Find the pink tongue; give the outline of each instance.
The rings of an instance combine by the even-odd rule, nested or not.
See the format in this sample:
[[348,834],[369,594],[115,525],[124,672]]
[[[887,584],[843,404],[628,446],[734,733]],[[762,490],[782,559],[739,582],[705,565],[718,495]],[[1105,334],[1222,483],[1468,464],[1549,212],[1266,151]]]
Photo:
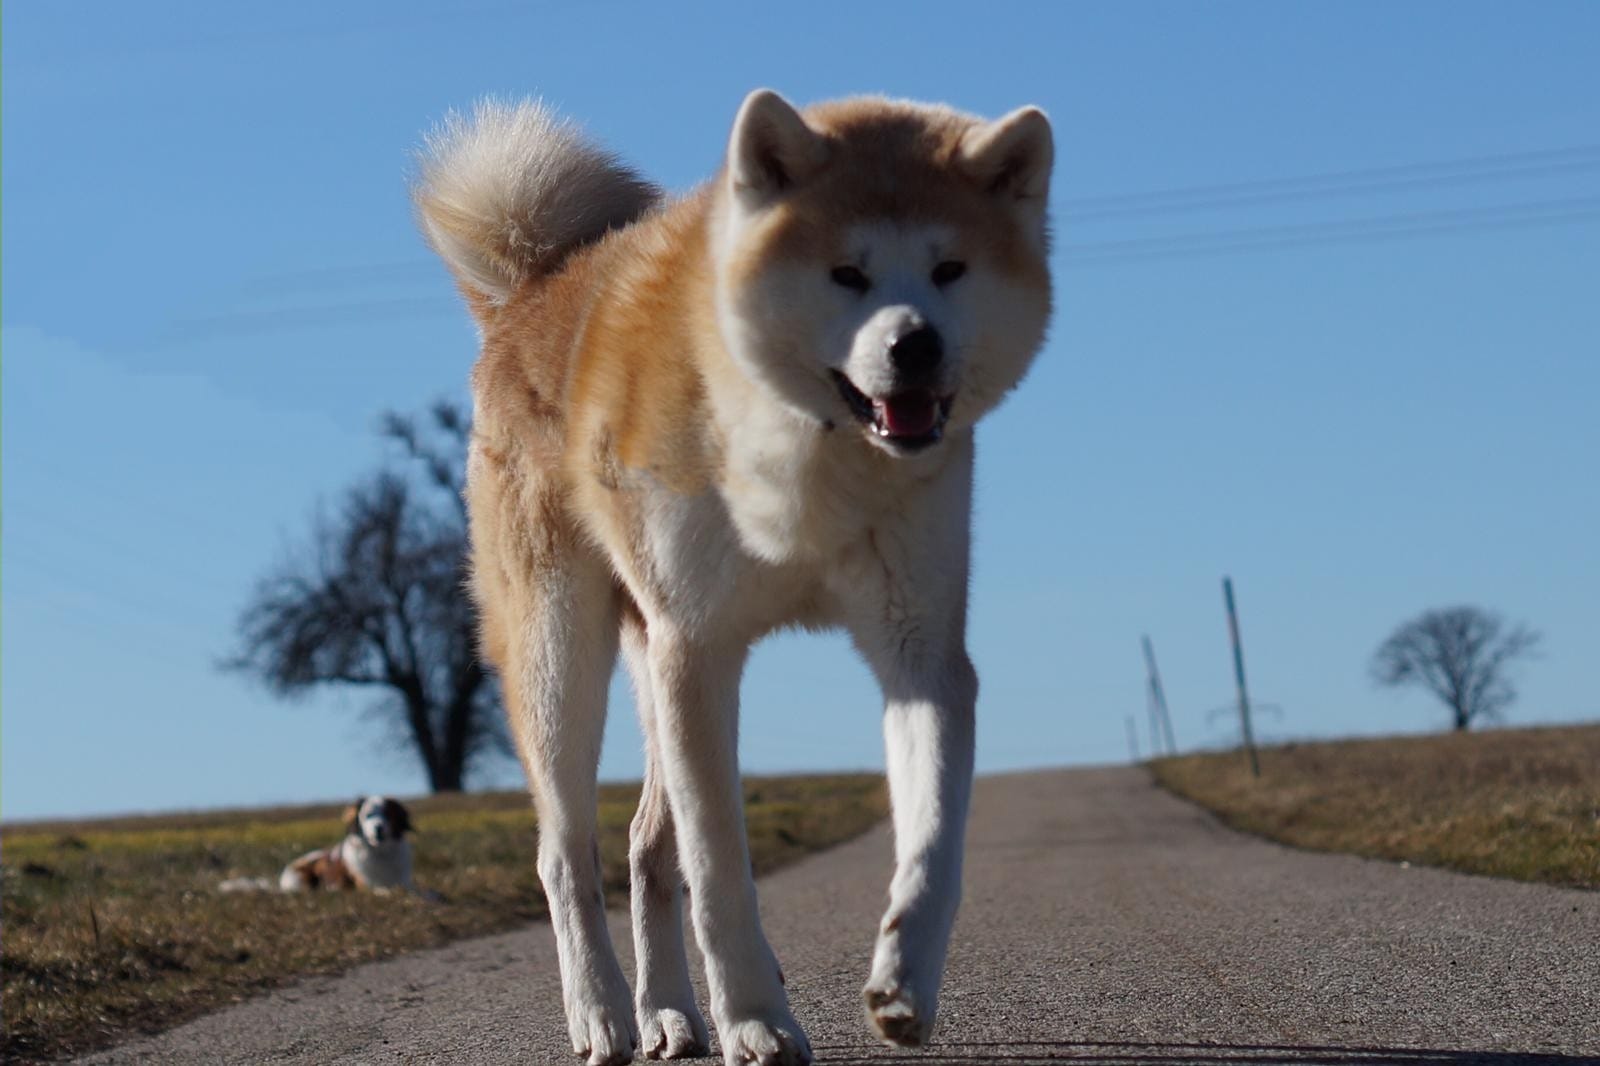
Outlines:
[[876,404],[880,424],[888,436],[918,437],[926,435],[935,428],[938,416],[938,401],[931,392],[916,390],[895,395]]

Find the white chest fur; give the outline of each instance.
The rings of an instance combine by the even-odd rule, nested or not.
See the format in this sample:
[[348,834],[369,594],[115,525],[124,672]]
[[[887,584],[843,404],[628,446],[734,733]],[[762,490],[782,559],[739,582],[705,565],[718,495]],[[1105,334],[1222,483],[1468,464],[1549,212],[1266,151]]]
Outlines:
[[721,496],[744,549],[767,564],[824,563],[885,515],[900,510],[906,496],[917,493],[941,472],[950,449],[937,450],[933,455],[891,459],[859,439],[859,429],[850,425],[824,426],[769,399],[753,397],[734,411],[723,409],[726,456]]
[[352,874],[367,887],[376,889],[407,888],[411,887],[412,871],[411,845],[407,840],[388,841],[378,845],[370,845],[361,836],[351,835],[341,842],[341,857]]

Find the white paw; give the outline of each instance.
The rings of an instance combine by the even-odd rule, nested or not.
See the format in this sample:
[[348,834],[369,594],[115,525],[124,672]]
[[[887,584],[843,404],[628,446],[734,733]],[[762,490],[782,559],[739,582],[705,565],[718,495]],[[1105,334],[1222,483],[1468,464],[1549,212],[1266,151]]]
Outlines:
[[903,1047],[920,1047],[927,1043],[933,1032],[942,959],[929,958],[926,953],[914,954],[909,947],[924,942],[908,938],[898,922],[890,922],[888,931],[881,935],[875,950],[872,972],[863,992],[868,1017],[880,1037],[888,1044]]
[[786,1009],[765,1018],[743,1020],[718,1028],[726,1066],[746,1066],[751,1063],[760,1066],[807,1066],[812,1060],[811,1049],[803,1031]]
[[638,1011],[638,1023],[642,1050],[649,1059],[679,1059],[709,1056],[709,1032],[700,1011],[690,1002],[685,1009],[641,1006]]
[[614,1002],[575,1002],[569,1005],[567,1011],[569,1030],[574,1050],[579,1055],[586,1056],[589,1066],[620,1066],[633,1060],[638,1042],[631,1005],[624,994],[619,1003],[616,996],[607,997]]
[[863,992],[869,1018],[881,1039],[889,1045],[903,1047],[920,1047],[926,1044],[932,1034],[933,1024],[932,1014],[921,1009],[910,989],[903,985],[880,986],[870,983]]

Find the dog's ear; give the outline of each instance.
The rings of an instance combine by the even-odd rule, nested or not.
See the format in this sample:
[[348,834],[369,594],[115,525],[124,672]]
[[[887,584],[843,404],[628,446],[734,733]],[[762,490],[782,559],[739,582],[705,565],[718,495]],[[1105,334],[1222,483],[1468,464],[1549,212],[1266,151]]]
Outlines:
[[342,818],[346,828],[347,834],[359,834],[359,816],[365,797],[357,797],[355,801],[344,809]]
[[385,803],[385,816],[398,837],[416,831],[407,808],[401,802],[388,798]]
[[747,96],[735,119],[728,149],[728,171],[734,193],[753,207],[771,201],[786,190],[806,181],[826,163],[829,153],[828,140],[811,127],[789,102],[772,90],[758,89]]
[[1053,136],[1050,121],[1041,109],[1031,106],[1018,109],[992,122],[974,127],[963,136],[958,152],[958,164],[965,173],[989,194],[1002,197],[1026,218],[1043,227],[1045,206],[1053,163]]

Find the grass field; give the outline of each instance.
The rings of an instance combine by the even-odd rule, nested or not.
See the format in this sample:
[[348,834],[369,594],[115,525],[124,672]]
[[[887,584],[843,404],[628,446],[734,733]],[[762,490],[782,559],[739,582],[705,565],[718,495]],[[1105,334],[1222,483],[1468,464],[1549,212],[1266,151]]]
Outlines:
[[[414,842],[417,886],[443,894],[445,902],[328,892],[298,895],[218,893],[217,882],[236,875],[275,877],[287,860],[340,837],[339,805],[20,825],[0,829],[0,921],[3,925],[3,1034],[0,1056],[6,1062],[50,1059],[166,1027],[300,975],[331,972],[400,952],[513,927],[546,914],[535,870],[535,822],[526,793],[503,792],[426,798],[410,804],[419,832]],[[753,863],[758,874],[861,833],[886,813],[887,801],[882,779],[872,774],[748,779],[744,789]],[[637,786],[602,787],[600,843],[608,903],[622,903],[627,889],[626,832],[638,798]]]
[[1252,779],[1242,752],[1206,753],[1153,761],[1152,769],[1159,784],[1217,813],[1228,825],[1298,847],[1444,867],[1467,872],[1594,889],[1600,887],[1600,725],[1495,730],[1478,733],[1292,744],[1260,751],[1261,779]]

